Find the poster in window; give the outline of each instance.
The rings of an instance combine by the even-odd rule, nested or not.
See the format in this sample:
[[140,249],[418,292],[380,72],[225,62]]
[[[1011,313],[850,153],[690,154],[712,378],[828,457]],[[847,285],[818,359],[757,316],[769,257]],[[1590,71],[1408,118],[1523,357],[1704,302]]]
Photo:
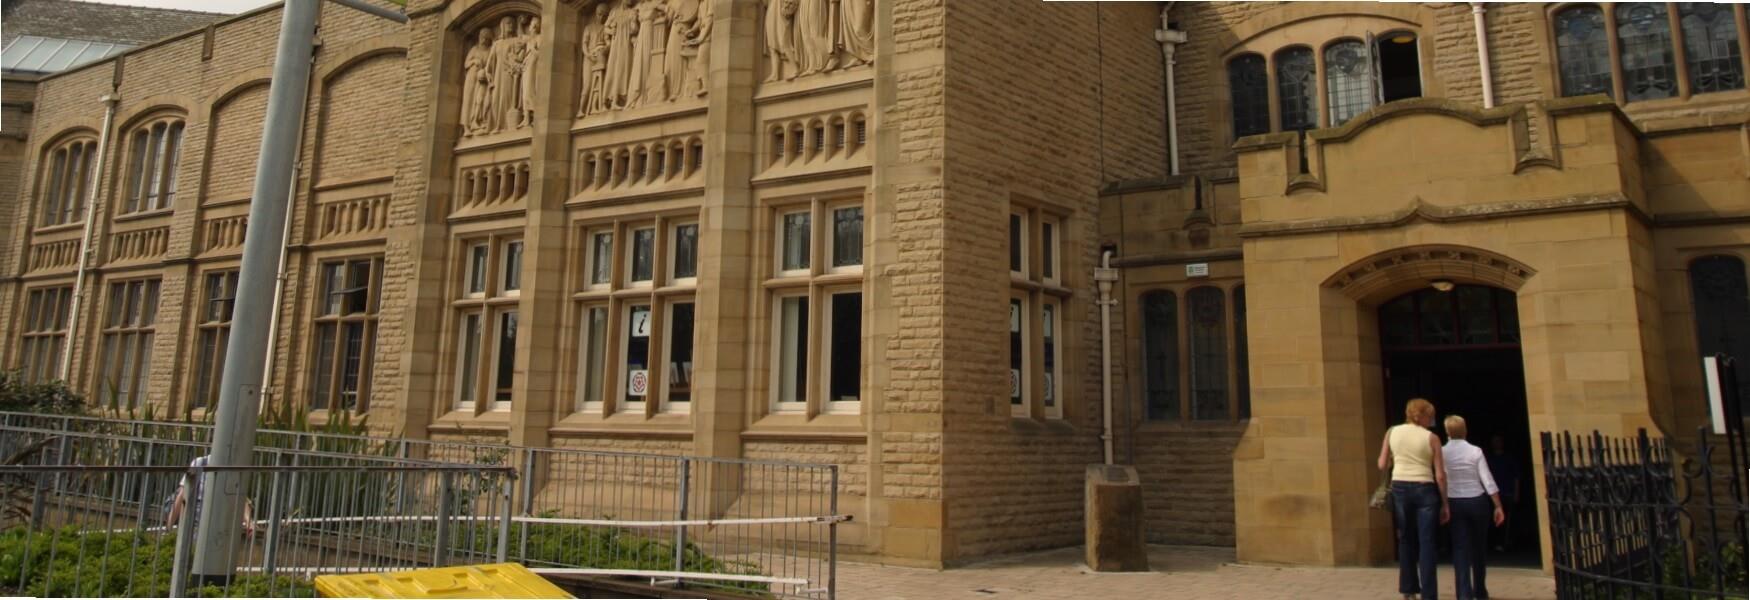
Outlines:
[[628,381],[628,388],[627,392],[629,396],[638,397],[643,397],[647,396],[648,384],[648,374],[647,370],[629,370]]
[[641,308],[633,310],[632,317],[632,337],[647,338],[650,334],[650,310]]
[[1020,370],[1016,369],[1011,369],[1011,378],[1011,398],[1019,398],[1022,396],[1021,379]]

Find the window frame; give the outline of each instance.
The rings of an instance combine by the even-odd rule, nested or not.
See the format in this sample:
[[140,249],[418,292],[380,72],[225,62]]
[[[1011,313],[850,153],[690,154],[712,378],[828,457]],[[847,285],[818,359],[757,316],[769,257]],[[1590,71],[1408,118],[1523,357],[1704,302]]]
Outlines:
[[82,224],[87,217],[84,213],[86,201],[91,193],[93,163],[104,158],[96,155],[97,140],[87,132],[61,138],[43,150],[35,205],[38,212],[33,219],[33,227],[39,230]]
[[[118,203],[117,216],[152,214],[173,209],[178,186],[177,173],[180,166],[181,146],[186,134],[186,123],[182,115],[161,115],[134,125],[123,139],[130,141],[126,145],[125,172],[122,181],[122,201]],[[146,143],[143,153],[138,141]]]
[[[664,242],[667,256],[665,261],[667,272],[665,286],[685,286],[696,285],[699,269],[700,223],[695,220],[669,220],[666,229],[668,239]],[[681,257],[680,238],[680,230],[686,227],[693,227],[693,236],[692,275],[684,277],[677,275]]]
[[[304,395],[306,411],[347,411],[362,415],[370,410],[370,397],[381,304],[382,279],[385,261],[382,255],[329,256],[316,261],[315,275],[318,300],[312,303],[310,320],[312,324],[308,357],[310,367],[306,376],[308,388]],[[351,324],[362,328],[356,387],[351,393],[354,399],[351,407],[344,406],[346,330]],[[363,287],[364,297],[363,306],[353,307],[343,298],[336,312],[330,312],[328,298],[338,294],[350,294],[359,289],[352,280],[355,264],[368,267]],[[321,330],[328,327],[334,332],[329,365],[320,364],[323,354]],[[340,289],[330,289],[329,268],[340,268]],[[327,386],[326,406],[317,407],[316,397]],[[331,369],[324,380],[323,369]]]
[[[652,419],[664,414],[687,415],[698,394],[695,387],[686,402],[671,402],[666,365],[673,341],[668,338],[674,304],[695,304],[694,346],[695,362],[699,352],[697,286],[701,266],[696,253],[693,277],[674,277],[679,229],[688,226],[698,227],[695,244],[702,245],[706,232],[696,208],[604,219],[578,219],[572,223],[574,239],[581,240],[582,251],[568,254],[576,261],[568,270],[572,279],[567,326],[575,330],[567,338],[569,381],[573,416],[588,420],[619,418]],[[643,400],[633,401],[627,398],[630,308],[634,306],[649,306],[652,319],[644,364],[648,382]],[[633,281],[636,231],[650,231],[651,279]],[[591,355],[588,346],[590,309],[605,309],[607,317],[603,325],[603,344],[598,356]],[[603,234],[610,238],[609,275],[606,284],[593,280],[598,251],[594,241]],[[600,381],[589,382],[589,369],[599,364]],[[587,400],[593,388],[601,400]]]
[[[818,312],[808,290],[789,289],[773,294],[773,303],[771,357],[773,368],[767,370],[770,374],[769,409],[772,414],[809,414],[813,388],[817,378],[812,377],[812,353],[808,345],[813,337],[815,316]],[[784,341],[789,337],[785,335],[784,301],[793,298],[805,301],[796,336],[801,340],[797,345],[795,364],[802,374],[803,383],[795,389],[801,399],[783,400],[784,382],[786,378]]]
[[[1238,336],[1247,333],[1241,319],[1245,318],[1241,302],[1245,295],[1246,281],[1242,278],[1197,278],[1136,288],[1130,291],[1135,300],[1137,329],[1135,350],[1140,358],[1132,390],[1145,427],[1161,428],[1232,427],[1250,420],[1249,344]],[[1222,353],[1217,362],[1224,371],[1220,383],[1225,395],[1225,415],[1219,418],[1197,418],[1193,371],[1197,365],[1192,297],[1197,290],[1213,290],[1203,295],[1219,299],[1221,313],[1214,324],[1221,336]],[[1172,338],[1163,350],[1169,352],[1172,371],[1163,383],[1174,390],[1174,408],[1166,415],[1152,414],[1149,402],[1151,361],[1148,298],[1157,294],[1171,298],[1173,313],[1167,325],[1172,328]]]
[[[502,345],[499,332],[504,313],[517,313],[517,334],[519,338],[524,324],[520,310],[520,278],[522,257],[512,260],[512,248],[527,249],[520,228],[460,234],[451,245],[463,259],[453,266],[456,281],[450,291],[450,326],[454,328],[449,334],[453,388],[448,395],[450,411],[473,415],[514,410],[514,373],[512,384],[513,396],[510,400],[498,401],[496,384],[500,373],[498,364]],[[470,329],[466,326],[471,316],[479,319],[477,344],[472,364],[467,364]],[[476,251],[486,247],[484,273],[477,270]],[[512,280],[508,271],[514,266],[518,269],[518,279]],[[484,291],[473,291],[476,280],[484,282]],[[472,392],[472,399],[464,399],[464,392]]]
[[[25,290],[26,309],[19,327],[19,369],[26,382],[46,382],[58,379],[62,359],[68,339],[67,322],[71,307],[73,285],[69,282],[34,286]],[[55,302],[51,311],[47,301]]]
[[[811,205],[805,205],[798,210],[794,206],[787,210],[781,210],[776,213],[774,227],[776,244],[774,254],[774,271],[777,277],[804,277],[813,275],[818,263],[815,259],[816,254],[814,246],[818,241],[814,231],[819,222]],[[785,253],[788,247],[790,233],[787,221],[789,216],[800,215],[808,218],[804,228],[809,237],[801,242],[804,253],[802,259],[803,264],[796,268],[787,268],[785,262]]]
[[[836,296],[848,293],[862,294],[861,309],[857,315],[859,332],[867,332],[870,310],[864,275],[870,248],[868,231],[869,205],[865,192],[855,191],[814,197],[766,199],[765,204],[767,229],[762,232],[760,245],[771,254],[763,259],[767,266],[763,313],[766,320],[765,401],[760,403],[757,414],[810,421],[823,416],[859,417],[869,396],[867,362],[870,353],[863,335],[858,335],[857,400],[834,400],[832,394],[832,302]],[[804,380],[795,399],[784,401],[785,371],[785,334],[784,304],[790,298],[800,298],[807,303],[806,319],[797,326],[799,356],[794,364]],[[836,267],[837,217],[840,210],[860,209],[860,262]],[[803,268],[785,269],[784,256],[790,233],[785,220],[800,214],[808,220],[802,247],[807,263]]]
[[[99,398],[107,404],[112,398],[127,398],[118,405],[130,408],[144,407],[146,383],[150,376],[152,346],[155,342],[157,313],[162,283],[162,276],[152,275],[113,279],[107,282],[100,324],[98,362],[92,374],[94,381],[93,389],[100,390]],[[125,353],[120,355],[121,365],[114,365],[111,361],[116,358],[117,342],[123,344]],[[114,391],[118,383],[126,392]],[[119,371],[123,375],[112,378]]]
[[857,400],[839,400],[832,394],[833,374],[832,369],[835,346],[832,328],[836,316],[834,300],[837,296],[855,294],[859,296],[859,306],[863,307],[867,297],[860,285],[850,286],[835,286],[822,288],[820,294],[823,299],[818,308],[811,306],[811,314],[819,311],[820,345],[810,354],[819,356],[820,368],[816,370],[819,375],[810,387],[819,388],[821,411],[828,414],[855,414],[860,411],[863,399],[862,388],[866,380],[864,372],[863,332],[862,311],[858,313],[859,325],[859,335],[857,341],[859,358],[857,370]]
[[[234,311],[240,270],[235,264],[208,268],[199,274],[201,303],[193,314],[196,364],[190,371],[190,394],[184,394],[188,399],[184,408],[189,415],[195,410],[210,410],[216,407]],[[205,356],[208,337],[212,338],[214,355]],[[219,283],[219,290],[228,294],[215,296],[213,282],[216,277]],[[227,303],[223,309],[214,310],[215,303]],[[224,317],[214,317],[215,312],[222,313]],[[205,398],[197,403],[196,398]]]
[[[1750,95],[1750,83],[1742,83],[1738,88],[1697,92],[1694,88],[1682,24],[1679,3],[1665,2],[1671,56],[1675,82],[1675,92],[1669,97],[1627,100],[1622,48],[1615,3],[1582,2],[1549,5],[1542,13],[1549,60],[1550,86],[1554,97],[1567,97],[1587,94],[1570,94],[1564,89],[1561,74],[1561,58],[1558,46],[1559,34],[1556,28],[1557,17],[1562,13],[1582,7],[1600,11],[1604,24],[1610,67],[1608,94],[1618,104],[1660,103],[1683,102],[1699,95]],[[1738,34],[1739,74],[1750,74],[1750,27],[1744,4],[1721,6],[1732,11],[1731,20]]]
[[[1072,387],[1064,382],[1072,378],[1069,365],[1061,360],[1065,347],[1075,341],[1065,327],[1069,320],[1065,315],[1074,305],[1075,293],[1069,282],[1072,274],[1064,271],[1065,249],[1072,246],[1066,239],[1073,213],[1063,208],[1029,200],[1011,198],[1008,211],[1011,234],[1006,237],[1012,247],[1005,257],[1009,264],[1010,286],[1009,300],[1021,300],[1022,357],[1019,378],[1022,394],[1021,403],[1017,405],[1010,394],[1010,417],[1032,419],[1063,419],[1068,411],[1063,408],[1070,402],[1063,394]],[[1044,314],[1046,305],[1053,305],[1056,354],[1054,359],[1057,370],[1047,383],[1044,366]],[[1019,218],[1021,271],[1013,271],[1015,218]],[[1044,406],[1046,385],[1052,385],[1054,407]],[[1052,231],[1047,252],[1047,226]],[[1052,277],[1045,276],[1049,264]],[[1003,345],[1007,349],[1013,344],[1011,340]],[[1005,358],[1012,356],[1011,351],[1005,350]]]
[[[823,211],[826,217],[821,225],[825,235],[822,241],[823,251],[823,267],[830,273],[861,273],[866,262],[867,250],[867,212],[860,201],[843,201],[826,204]],[[838,266],[838,242],[837,217],[840,211],[858,210],[858,235],[857,244],[859,251],[857,263]]]

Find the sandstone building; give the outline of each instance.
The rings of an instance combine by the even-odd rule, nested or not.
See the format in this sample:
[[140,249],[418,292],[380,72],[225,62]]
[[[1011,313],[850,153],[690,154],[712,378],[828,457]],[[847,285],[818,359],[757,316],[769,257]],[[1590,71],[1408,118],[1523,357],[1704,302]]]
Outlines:
[[[1477,435],[1500,433],[1528,465],[1537,430],[1690,432],[1703,420],[1700,355],[1749,352],[1750,95],[1743,78],[1750,37],[1743,6],[1704,4],[1049,3],[1015,0],[412,0],[403,26],[325,3],[304,123],[272,370],[274,402],[316,415],[355,410],[394,435],[552,446],[802,460],[843,465],[848,551],[892,563],[931,565],[1080,541],[1083,465],[1103,461],[1106,418],[1116,461],[1137,465],[1145,483],[1150,540],[1235,546],[1243,561],[1347,566],[1389,559],[1390,522],[1364,503],[1379,477],[1370,460],[1385,427],[1414,394],[1471,417]],[[0,362],[132,405],[201,413],[216,397],[280,10],[272,6],[164,39],[40,81],[19,184],[0,191],[15,210],[0,253]],[[1104,333],[1095,270],[1106,259],[1120,272]]]

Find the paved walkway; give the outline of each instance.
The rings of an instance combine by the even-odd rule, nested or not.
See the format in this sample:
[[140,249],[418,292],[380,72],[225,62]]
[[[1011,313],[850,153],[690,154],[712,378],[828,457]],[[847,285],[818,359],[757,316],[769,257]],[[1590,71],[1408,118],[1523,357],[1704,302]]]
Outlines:
[[[1396,568],[1318,568],[1233,565],[1233,549],[1151,545],[1150,558],[1154,572],[1125,574],[1092,573],[1083,566],[1080,548],[1069,548],[1004,558],[945,571],[842,562],[839,566],[839,596],[840,600],[1031,599],[1066,599],[1123,600],[1143,598],[1212,598],[1257,599],[1302,598],[1316,600],[1396,600]],[[1526,600],[1554,598],[1553,580],[1536,570],[1504,568],[1489,570],[1490,596],[1496,600]],[[1441,566],[1439,583],[1442,598],[1453,598],[1453,575],[1447,567]]]

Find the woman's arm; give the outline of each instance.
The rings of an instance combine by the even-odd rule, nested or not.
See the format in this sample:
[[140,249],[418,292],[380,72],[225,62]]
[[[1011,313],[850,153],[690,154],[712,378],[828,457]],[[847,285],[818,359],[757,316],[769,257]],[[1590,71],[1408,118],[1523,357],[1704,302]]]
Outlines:
[[1387,433],[1382,441],[1378,461],[1377,460],[1378,469],[1383,472],[1388,471],[1390,464],[1390,451],[1389,447],[1390,431],[1388,428]]
[[1478,464],[1478,473],[1482,483],[1493,504],[1493,523],[1498,526],[1503,523],[1505,518],[1502,504],[1500,498],[1500,491],[1485,459],[1479,453]]
[[1450,520],[1450,510],[1447,495],[1447,480],[1446,473],[1440,440],[1438,434],[1430,433],[1430,437],[1432,468],[1438,489],[1441,503],[1440,522],[1444,524]]
[[180,487],[173,499],[171,509],[166,522],[167,526],[173,526],[177,525],[180,515],[183,511],[185,503],[185,487]]

